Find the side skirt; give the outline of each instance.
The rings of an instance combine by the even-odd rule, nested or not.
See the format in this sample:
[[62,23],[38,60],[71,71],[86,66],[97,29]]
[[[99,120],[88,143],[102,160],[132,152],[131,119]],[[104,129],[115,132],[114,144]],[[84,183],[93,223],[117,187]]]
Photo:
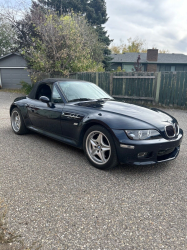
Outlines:
[[78,147],[76,141],[60,136],[56,135],[46,131],[36,128],[32,126],[28,126],[27,128],[33,131],[41,134],[51,138],[57,140],[66,144],[68,144],[75,147]]

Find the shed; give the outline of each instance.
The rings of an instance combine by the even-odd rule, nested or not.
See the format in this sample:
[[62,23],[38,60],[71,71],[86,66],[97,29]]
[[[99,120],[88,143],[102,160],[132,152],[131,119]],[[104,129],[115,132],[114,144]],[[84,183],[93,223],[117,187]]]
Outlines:
[[12,53],[4,56],[0,57],[0,88],[13,89],[17,89],[21,88],[20,81],[24,81],[30,84],[31,84],[31,81],[28,70],[27,69],[27,64],[25,60],[20,54],[16,53]]

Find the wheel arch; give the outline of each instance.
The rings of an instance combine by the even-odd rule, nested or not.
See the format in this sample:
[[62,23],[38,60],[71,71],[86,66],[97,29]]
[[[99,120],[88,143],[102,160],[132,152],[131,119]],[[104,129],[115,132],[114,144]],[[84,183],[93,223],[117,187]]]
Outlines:
[[95,125],[99,125],[105,128],[112,136],[112,137],[116,139],[115,135],[109,126],[105,123],[101,121],[97,121],[93,120],[88,122],[82,127],[82,129],[79,136],[79,144],[81,148],[83,148],[83,144],[84,136],[87,130],[91,127]]
[[18,108],[18,106],[14,104],[12,104],[10,108],[10,117],[12,112],[12,111],[14,108]]
[[24,116],[23,116],[21,108],[20,109],[19,105],[17,105],[14,103],[13,102],[10,108],[10,116],[11,118],[11,114],[14,108],[17,108],[20,112],[23,119],[23,121],[26,127],[26,124]]
[[[115,136],[112,130],[104,123],[96,121],[92,121],[87,124],[86,125],[83,131],[86,134],[82,134],[83,149],[89,162],[95,167],[99,169],[104,170],[115,167],[119,162],[117,153],[116,142],[117,138]],[[107,141],[108,139],[110,153],[109,153],[108,157],[103,151],[103,155],[102,153],[102,147],[103,145],[101,141],[101,144],[97,150],[99,158],[99,163],[98,161],[98,157],[96,161],[96,157],[92,157],[92,154],[93,146],[92,149],[87,149],[91,147],[87,145],[87,140],[88,136],[92,133],[94,132],[92,131],[96,131],[99,133],[103,133],[106,138]],[[103,157],[105,158],[105,161],[102,161]],[[95,144],[95,151],[97,146]],[[100,155],[102,154],[103,156],[99,156],[100,153]],[[94,128],[91,127],[95,126],[94,127]]]

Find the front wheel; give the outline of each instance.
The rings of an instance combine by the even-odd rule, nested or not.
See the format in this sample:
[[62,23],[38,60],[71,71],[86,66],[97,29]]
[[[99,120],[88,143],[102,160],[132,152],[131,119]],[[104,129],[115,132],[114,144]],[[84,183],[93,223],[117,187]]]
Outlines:
[[84,144],[83,142],[84,151],[90,163],[95,167],[104,170],[104,169],[108,169],[114,167],[118,164],[118,162],[115,145],[112,137],[110,133],[103,127],[98,125],[94,125],[87,130],[84,137]]
[[14,108],[11,113],[11,125],[13,130],[15,134],[19,134],[20,135],[25,134],[29,131],[28,130],[25,125],[23,119],[21,115],[21,113],[18,108]]

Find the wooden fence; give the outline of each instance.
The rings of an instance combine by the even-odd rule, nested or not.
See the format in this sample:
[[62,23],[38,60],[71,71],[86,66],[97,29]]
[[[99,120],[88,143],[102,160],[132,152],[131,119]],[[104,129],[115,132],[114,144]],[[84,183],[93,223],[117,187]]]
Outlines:
[[69,79],[70,78],[89,81],[96,84],[108,93],[114,97],[123,100],[137,102],[139,101],[155,103],[167,106],[183,107],[187,107],[187,72],[155,72],[157,73],[142,72],[138,73],[134,72],[130,73],[122,72],[117,72],[113,73],[107,72],[95,72],[97,73],[89,72],[84,73],[78,73],[70,75]]

